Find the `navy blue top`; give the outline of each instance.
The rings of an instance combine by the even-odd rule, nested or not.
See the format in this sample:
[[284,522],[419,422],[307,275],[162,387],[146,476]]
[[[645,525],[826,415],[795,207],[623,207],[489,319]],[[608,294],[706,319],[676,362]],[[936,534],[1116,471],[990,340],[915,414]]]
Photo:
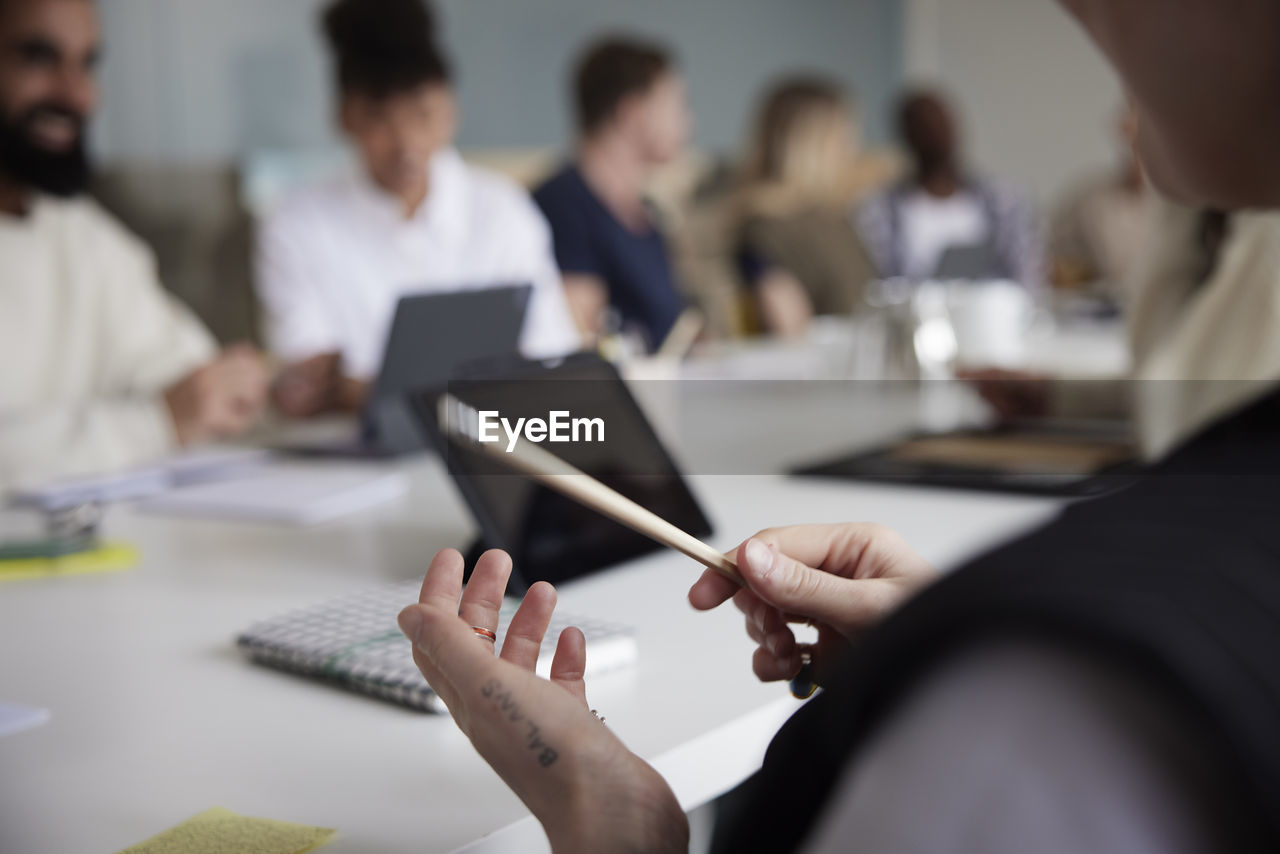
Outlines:
[[686,306],[677,289],[666,242],[661,232],[655,226],[646,233],[635,233],[619,221],[589,187],[577,167],[570,164],[534,192],[534,198],[550,224],[558,266],[563,274],[596,276],[606,283],[610,303],[620,314],[624,327],[640,329],[652,347],[661,344]]

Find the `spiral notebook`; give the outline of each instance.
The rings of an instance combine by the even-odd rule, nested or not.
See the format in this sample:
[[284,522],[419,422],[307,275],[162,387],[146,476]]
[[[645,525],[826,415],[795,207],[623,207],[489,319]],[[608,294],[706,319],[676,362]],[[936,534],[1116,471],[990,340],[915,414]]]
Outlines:
[[[313,677],[346,688],[421,711],[441,713],[448,711],[414,665],[411,643],[400,633],[395,619],[404,606],[417,600],[420,583],[411,582],[375,588],[257,624],[238,636],[237,645],[256,663]],[[556,614],[544,640],[537,671],[546,677],[560,632],[573,625],[582,630],[587,640],[587,677],[633,664],[638,652],[633,628],[577,616]],[[498,629],[499,649],[515,608],[515,602],[503,606]]]

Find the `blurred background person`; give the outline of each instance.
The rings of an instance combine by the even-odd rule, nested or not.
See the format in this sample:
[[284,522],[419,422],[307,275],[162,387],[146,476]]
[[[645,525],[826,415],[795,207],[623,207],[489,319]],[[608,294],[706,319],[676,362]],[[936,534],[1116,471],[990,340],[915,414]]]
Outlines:
[[409,293],[526,283],[535,285],[521,351],[531,357],[559,356],[578,349],[582,340],[573,322],[552,253],[550,232],[527,193],[513,182],[465,163],[453,146],[458,119],[448,63],[436,45],[432,15],[423,0],[337,0],[324,13],[323,24],[337,66],[338,116],[342,130],[361,158],[360,172],[301,189],[280,204],[261,230],[256,283],[266,311],[269,348],[288,365],[276,386],[276,403],[287,416],[304,417],[334,410],[355,411],[363,405],[369,383],[379,369],[386,337],[398,299]]
[[552,227],[557,261],[582,323],[592,334],[606,331],[600,310],[607,305],[621,330],[639,333],[651,349],[660,346],[687,305],[677,284],[666,236],[644,191],[656,171],[683,153],[691,135],[692,120],[686,99],[685,84],[670,55],[659,45],[623,38],[609,38],[590,47],[579,62],[573,80],[579,138],[574,159],[535,191],[535,198]]
[[1020,195],[995,182],[969,173],[963,165],[962,146],[954,110],[940,93],[922,89],[902,97],[897,116],[899,134],[911,160],[912,171],[908,179],[866,203],[859,217],[860,229],[882,277],[905,277],[916,280],[939,279],[1009,279],[1034,289],[1044,284],[1043,249],[1033,210]]
[[1082,177],[1068,191],[1052,217],[1049,246],[1051,282],[1055,287],[1106,298],[1122,304],[1129,301],[1137,266],[1146,253],[1151,235],[1150,193],[1135,148],[1138,129],[1135,112],[1127,104],[1119,114],[1116,124],[1119,162],[1099,173]]
[[1127,378],[1102,381],[1088,381],[1007,371],[977,371],[968,376],[1004,421],[1044,417],[1071,419],[1130,419],[1143,457],[1157,459],[1199,430],[1280,381],[1280,340],[1272,333],[1280,316],[1280,214],[1270,210],[1216,211],[1152,198],[1147,248],[1133,277],[1130,309],[1124,315],[1132,368]]
[[755,300],[763,330],[782,337],[802,337],[814,315],[849,315],[862,304],[866,284],[875,277],[875,267],[851,219],[855,169],[860,153],[859,130],[852,104],[837,82],[817,77],[795,77],[778,82],[764,97],[758,109],[741,178],[736,243],[743,278]]
[[161,458],[179,447],[240,434],[254,423],[266,398],[266,372],[256,352],[242,345],[220,353],[200,322],[159,286],[152,253],[83,193],[88,182],[87,125],[97,106],[96,68],[101,50],[96,4],[82,0],[6,0],[0,4],[0,272],[0,359],[7,367],[0,380],[0,487],[34,483],[57,477],[116,470]]

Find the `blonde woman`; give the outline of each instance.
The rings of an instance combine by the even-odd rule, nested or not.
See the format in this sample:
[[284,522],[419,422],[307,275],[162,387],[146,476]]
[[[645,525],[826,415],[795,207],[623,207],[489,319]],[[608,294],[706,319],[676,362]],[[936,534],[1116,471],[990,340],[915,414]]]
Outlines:
[[814,315],[849,314],[861,304],[866,283],[874,277],[874,266],[856,231],[849,212],[856,193],[856,168],[859,156],[859,137],[855,114],[849,99],[837,84],[818,78],[789,78],[772,87],[761,103],[741,178],[737,209],[736,238],[738,259],[743,278],[754,295],[764,331],[784,338],[803,335]]

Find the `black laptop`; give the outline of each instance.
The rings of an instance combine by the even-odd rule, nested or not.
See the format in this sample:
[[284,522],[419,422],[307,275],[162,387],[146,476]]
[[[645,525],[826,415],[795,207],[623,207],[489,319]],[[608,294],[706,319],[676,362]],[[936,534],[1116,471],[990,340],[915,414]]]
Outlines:
[[444,389],[462,364],[517,355],[533,285],[520,285],[409,295],[400,299],[387,340],[380,372],[370,389],[356,436],[330,443],[292,444],[281,450],[306,456],[393,457],[427,450],[431,447],[417,419],[412,416],[406,399],[410,393]]

